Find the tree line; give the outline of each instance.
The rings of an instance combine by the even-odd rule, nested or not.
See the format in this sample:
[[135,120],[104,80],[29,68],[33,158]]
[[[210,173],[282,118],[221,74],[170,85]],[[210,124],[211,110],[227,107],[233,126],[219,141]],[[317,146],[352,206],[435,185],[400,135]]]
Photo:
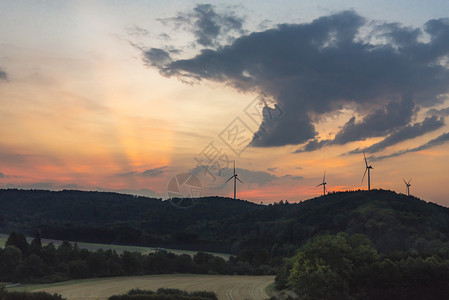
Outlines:
[[107,300],[218,300],[217,296],[214,292],[204,291],[197,291],[189,292],[178,289],[160,288],[156,291],[136,289],[130,290],[127,294],[110,296]]
[[[0,250],[0,281],[22,282],[32,282],[37,283],[61,281],[72,279],[134,275],[167,274],[174,273],[259,275],[274,274],[274,269],[264,263],[264,255],[257,255],[249,256],[245,253],[237,256],[231,256],[229,260],[203,252],[199,252],[192,256],[185,254],[178,255],[165,251],[159,251],[147,254],[136,252],[125,251],[119,254],[114,250],[103,250],[89,251],[85,249],[80,249],[77,244],[64,241],[56,248],[52,243],[43,246],[38,233],[29,244],[23,234],[12,232],[7,239],[5,248]],[[255,258],[260,257],[259,261]]]
[[[131,289],[128,293],[121,295],[115,295],[108,297],[108,300],[218,300],[217,296],[214,292],[204,291],[198,291],[188,292],[180,289],[160,288],[156,291],[136,289]],[[60,294],[50,294],[46,292],[20,292],[16,291],[10,292],[6,290],[5,286],[0,286],[0,299],[3,300],[66,300]]]
[[268,205],[259,205],[245,201],[216,197],[201,198],[195,206],[189,209],[175,209],[169,201],[114,193],[67,191],[56,192],[44,191],[0,190],[0,231],[6,232],[17,231],[31,235],[38,230],[43,237],[64,240],[149,246],[202,251],[230,253],[236,255],[243,251],[267,250],[273,266],[284,257],[292,256],[296,249],[315,236],[343,232],[350,234],[365,234],[372,240],[377,250],[383,252],[415,250],[420,251],[432,251],[443,248],[449,249],[449,209],[417,198],[382,190],[339,192],[297,203],[280,202]]
[[373,244],[366,236],[358,234],[354,235],[341,233],[336,235],[328,235],[316,237],[301,248],[294,257],[286,259],[276,277],[276,289],[290,288],[302,299],[447,299],[449,292],[449,251],[440,251],[433,254],[413,252],[397,252],[386,254],[378,253]]

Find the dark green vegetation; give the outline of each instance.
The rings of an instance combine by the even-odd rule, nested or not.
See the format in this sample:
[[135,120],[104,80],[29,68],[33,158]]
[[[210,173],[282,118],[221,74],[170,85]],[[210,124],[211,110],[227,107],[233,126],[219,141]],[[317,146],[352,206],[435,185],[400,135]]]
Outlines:
[[[331,194],[295,204],[282,201],[273,205],[263,206],[244,201],[214,197],[201,199],[197,205],[189,209],[176,209],[167,201],[109,193],[66,191],[58,192],[38,191],[0,190],[0,226],[4,232],[17,230],[29,234],[37,231],[49,238],[108,243],[107,242],[226,252],[236,254],[228,262],[200,252],[193,258],[162,252],[146,256],[128,252],[118,255],[112,251],[87,252],[65,242],[57,250],[49,246],[41,247],[41,254],[47,251],[56,255],[41,255],[29,250],[35,248],[32,243],[26,247],[22,237],[1,252],[7,264],[16,259],[20,266],[6,274],[22,274],[22,279],[46,278],[43,274],[33,277],[23,275],[46,270],[44,265],[51,266],[50,280],[85,277],[168,273],[176,272],[234,274],[268,274],[275,268],[278,272],[276,283],[278,288],[290,287],[303,299],[333,298],[338,299],[440,299],[449,294],[449,209],[417,198],[382,190],[345,192]],[[57,258],[49,263],[52,256]]]
[[400,252],[385,254],[379,254],[366,236],[360,234],[351,236],[345,233],[341,233],[337,235],[319,236],[310,241],[292,258],[287,260],[276,278],[276,284],[278,288],[290,287],[302,299],[447,299],[449,292],[449,252],[431,254],[420,254],[416,252]]
[[56,294],[51,295],[51,294],[44,292],[36,292],[32,293],[28,292],[8,292],[5,288],[4,286],[0,286],[0,300],[65,300],[60,295]]
[[187,292],[179,289],[175,289],[159,288],[156,292],[152,291],[136,289],[131,290],[127,294],[123,295],[117,295],[109,297],[108,300],[171,300],[217,300],[218,298],[214,292],[201,291]]
[[250,202],[217,197],[203,198],[197,205],[190,209],[177,209],[167,201],[152,198],[140,197],[115,193],[99,192],[65,191],[57,192],[34,190],[10,190],[0,190],[0,230],[8,234],[13,231],[20,232],[33,236],[37,230],[42,237],[55,239],[101,243],[109,243],[139,245],[147,245],[159,247],[214,251],[219,252],[230,252],[231,246],[223,241],[227,234],[223,236],[217,236],[215,226],[209,228],[210,224],[219,224],[237,215],[241,215],[258,209],[260,206]]
[[39,283],[61,281],[72,279],[134,275],[169,274],[176,273],[211,274],[267,275],[275,272],[271,267],[260,264],[256,266],[249,263],[238,256],[233,256],[227,261],[220,257],[214,256],[200,251],[192,257],[186,254],[178,255],[164,251],[160,251],[146,255],[136,252],[124,251],[121,255],[112,250],[105,251],[101,249],[94,252],[83,249],[79,249],[77,245],[64,241],[57,249],[52,243],[43,247],[38,234],[29,245],[23,234],[12,232],[7,240],[5,249],[0,249],[0,281],[27,282]]
[[333,234],[340,232],[366,234],[374,244],[376,249],[383,252],[414,249],[418,251],[434,251],[448,248],[449,234],[449,209],[417,198],[382,190],[346,192],[336,193],[295,204],[285,202],[264,206],[244,201],[215,197],[201,199],[196,206],[189,209],[176,209],[168,201],[111,193],[68,191],[55,192],[45,191],[0,190],[0,231],[7,233],[12,231],[21,232],[33,236],[37,230],[45,238],[104,243],[116,243],[231,253],[251,257],[256,265],[263,260],[294,255],[297,248],[316,235]]

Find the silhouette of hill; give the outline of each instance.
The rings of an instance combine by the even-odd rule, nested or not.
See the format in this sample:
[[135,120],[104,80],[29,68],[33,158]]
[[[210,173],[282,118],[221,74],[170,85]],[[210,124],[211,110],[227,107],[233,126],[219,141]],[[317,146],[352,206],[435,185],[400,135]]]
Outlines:
[[6,233],[17,231],[29,234],[39,231],[43,237],[79,241],[144,245],[237,253],[252,249],[264,249],[270,257],[280,257],[291,256],[297,248],[314,236],[341,232],[366,234],[380,251],[410,250],[425,251],[449,249],[449,209],[414,197],[383,190],[344,192],[335,193],[294,204],[282,202],[265,206],[246,201],[217,197],[202,197],[194,207],[187,209],[177,209],[166,200],[103,192],[19,190],[0,190],[0,230]]

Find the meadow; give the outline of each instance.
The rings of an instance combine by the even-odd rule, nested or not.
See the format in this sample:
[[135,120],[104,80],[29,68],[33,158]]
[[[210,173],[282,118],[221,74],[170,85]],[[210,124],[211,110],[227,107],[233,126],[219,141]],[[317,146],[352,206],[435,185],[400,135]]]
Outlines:
[[56,293],[60,294],[68,300],[93,299],[105,300],[112,295],[121,294],[125,293],[134,288],[150,290],[156,290],[159,288],[175,288],[190,291],[199,291],[203,290],[215,292],[220,300],[235,299],[247,299],[262,300],[270,297],[267,287],[274,282],[274,276],[251,276],[229,275],[205,275],[175,274],[173,275],[160,275],[138,276],[120,277],[96,279],[72,280],[64,282],[49,284],[34,284],[18,286],[10,289],[12,291],[45,291],[52,294]]

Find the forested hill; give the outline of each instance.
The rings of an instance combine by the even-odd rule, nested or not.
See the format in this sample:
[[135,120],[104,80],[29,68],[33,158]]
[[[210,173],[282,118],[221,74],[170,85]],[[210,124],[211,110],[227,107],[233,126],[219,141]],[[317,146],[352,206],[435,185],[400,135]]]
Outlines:
[[167,247],[174,247],[237,253],[245,249],[264,249],[272,256],[289,256],[301,245],[315,235],[341,232],[366,234],[380,251],[405,250],[429,251],[437,249],[449,249],[449,209],[417,198],[382,190],[346,192],[335,193],[294,204],[282,202],[266,206],[244,201],[218,197],[201,198],[194,207],[179,210],[168,201],[113,193],[70,191],[53,192],[47,191],[0,190],[0,228],[2,232],[18,231],[30,234],[39,231],[43,237],[81,241],[133,244]]

